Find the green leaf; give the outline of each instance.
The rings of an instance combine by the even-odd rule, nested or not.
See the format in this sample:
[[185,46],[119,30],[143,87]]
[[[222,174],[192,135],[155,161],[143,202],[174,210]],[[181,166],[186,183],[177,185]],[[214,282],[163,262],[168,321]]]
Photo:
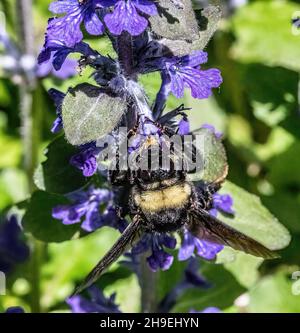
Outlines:
[[260,62],[272,66],[282,66],[294,70],[299,71],[300,67],[299,60],[300,56],[299,39],[299,34],[293,34],[291,20],[295,12],[300,11],[300,6],[290,1],[273,0],[275,1],[258,1],[252,2],[247,6],[242,7],[233,18],[233,30],[236,36],[236,42],[232,51],[235,58],[247,63],[252,62]]
[[275,274],[267,276],[260,281],[250,292],[250,303],[247,311],[254,313],[299,313],[300,309],[299,294],[293,294],[293,291],[299,291],[299,278],[294,280],[292,278],[291,274],[282,271]]
[[300,186],[300,175],[299,170],[300,164],[299,157],[300,141],[296,141],[295,143],[290,146],[287,150],[278,155],[273,157],[272,159],[268,161],[268,165],[270,169],[268,176],[268,180],[274,185],[281,188],[284,187],[288,188],[288,187]]
[[37,239],[46,242],[62,242],[70,239],[80,232],[80,224],[70,225],[63,225],[61,221],[53,218],[52,215],[52,209],[56,206],[65,204],[69,204],[69,201],[63,196],[40,191],[37,191],[33,193],[22,222],[25,231],[29,232]]
[[202,160],[202,170],[193,174],[189,174],[187,178],[190,181],[196,181],[203,180],[207,182],[213,182],[225,176],[227,172],[227,159],[225,150],[221,140],[216,138],[215,134],[211,130],[204,128],[202,128],[196,132],[199,144],[197,143]]
[[250,193],[228,181],[226,181],[220,192],[225,194],[230,194],[233,198],[234,204],[233,208],[235,212],[234,218],[223,215],[218,218],[234,228],[258,241],[271,250],[279,250],[285,248],[290,242],[291,238],[289,233],[285,227],[263,206],[260,199],[256,196]]
[[38,188],[45,191],[60,194],[65,194],[76,190],[82,187],[88,183],[88,179],[83,176],[81,171],[70,164],[70,158],[78,153],[78,149],[67,143],[63,136],[60,136],[48,145],[45,151],[46,160],[39,165],[35,173],[34,178],[35,183]]
[[192,309],[199,311],[203,310],[207,307],[217,307],[221,309],[225,309],[233,304],[235,299],[242,294],[245,290],[235,279],[233,275],[223,268],[223,266],[209,263],[201,264],[201,273],[213,287],[207,289],[195,288],[189,289],[177,302],[172,312],[188,312]]
[[218,26],[218,22],[221,16],[221,12],[218,6],[209,6],[195,14],[190,0],[180,0],[183,6],[180,8],[170,0],[160,0],[158,8],[159,10],[159,15],[151,16],[149,19],[152,29],[157,35],[161,37],[160,43],[166,47],[166,52],[178,56],[182,56],[190,53],[194,50],[200,50],[205,48],[205,47],[216,30]]
[[125,99],[116,96],[107,90],[88,84],[81,84],[73,88],[71,88],[64,99],[62,106],[62,115],[66,139],[73,145],[82,145],[100,139],[115,129],[127,109],[127,103]]
[[254,285],[257,281],[259,279],[260,275],[258,270],[263,261],[263,259],[246,254],[241,252],[239,253],[230,248],[227,247],[218,254],[217,259],[217,263],[224,263],[224,267],[230,272],[234,275],[238,282],[244,287],[249,288]]

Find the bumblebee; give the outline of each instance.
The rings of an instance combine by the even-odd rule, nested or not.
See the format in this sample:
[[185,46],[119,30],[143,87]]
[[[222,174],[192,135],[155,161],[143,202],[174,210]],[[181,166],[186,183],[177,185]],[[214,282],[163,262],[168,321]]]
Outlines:
[[[117,169],[109,173],[110,182],[113,188],[119,190],[117,198],[121,216],[130,216],[131,220],[124,232],[117,241],[86,278],[82,284],[76,289],[75,295],[94,283],[106,269],[140,238],[143,233],[164,233],[180,231],[184,227],[197,238],[233,248],[255,256],[271,259],[278,257],[278,255],[253,239],[236,230],[209,214],[213,204],[213,195],[219,190],[227,175],[228,171],[227,163],[220,175],[212,181],[205,181],[193,182],[188,179],[189,171],[184,169],[179,171],[174,168],[175,153],[171,159],[170,169],[145,170],[139,169],[122,171]],[[165,125],[166,121],[156,123],[164,133],[170,136],[175,133],[171,127]],[[152,147],[158,143],[154,139],[148,139],[140,149],[140,152],[145,150],[150,151]],[[128,134],[128,138],[135,134],[135,129]]]

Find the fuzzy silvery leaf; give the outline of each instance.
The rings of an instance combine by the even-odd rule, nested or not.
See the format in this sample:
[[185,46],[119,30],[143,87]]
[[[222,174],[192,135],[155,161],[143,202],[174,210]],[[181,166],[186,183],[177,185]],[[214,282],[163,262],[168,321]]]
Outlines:
[[202,10],[194,11],[190,0],[182,0],[183,7],[181,8],[177,6],[170,0],[161,0],[159,3],[159,11],[160,15],[154,16],[150,18],[151,26],[154,33],[160,38],[159,43],[163,45],[165,49],[165,54],[169,53],[170,55],[181,56],[190,53],[194,50],[200,50],[204,49],[218,27],[218,22],[221,17],[221,11],[219,7],[215,6],[208,6]]
[[173,1],[169,0],[161,0],[157,3],[158,7],[159,15],[154,16],[149,18],[151,25],[152,30],[158,35],[165,38],[172,40],[181,40],[190,41],[190,42],[198,36],[198,26],[197,22],[192,6],[191,0],[182,0],[183,7],[176,6]]
[[101,88],[88,84],[81,84],[73,88],[71,88],[64,99],[62,106],[62,115],[65,133],[67,141],[73,145],[82,145],[102,138],[114,130],[119,123],[127,108],[127,104],[126,100],[118,96],[106,89]]
[[226,153],[223,145],[221,139],[217,138],[215,134],[210,130],[206,128],[200,128],[196,133],[199,140],[197,145],[201,157],[202,167],[199,172],[188,174],[188,180],[193,181],[217,182],[225,176],[226,176],[228,167]]

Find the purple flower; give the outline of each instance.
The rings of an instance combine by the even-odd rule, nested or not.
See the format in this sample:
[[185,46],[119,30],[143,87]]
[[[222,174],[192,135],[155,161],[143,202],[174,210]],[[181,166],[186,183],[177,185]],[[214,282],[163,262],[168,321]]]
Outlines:
[[21,263],[27,260],[30,252],[28,247],[22,238],[22,231],[17,219],[13,214],[11,217],[7,219],[0,222],[0,271],[7,273],[13,270],[15,264]]
[[62,103],[65,96],[65,94],[53,88],[49,90],[48,93],[53,100],[56,107],[56,113],[57,117],[54,122],[52,126],[51,131],[52,133],[56,133],[63,129],[63,125],[61,113],[62,113],[61,107],[62,109]]
[[37,77],[42,78],[47,77],[47,76],[52,74],[53,76],[63,80],[73,76],[77,73],[76,69],[77,63],[78,62],[72,59],[67,59],[59,70],[56,70],[53,66],[53,56],[51,56],[51,57],[48,61],[38,65],[37,67],[37,71],[36,73]]
[[203,309],[205,310],[199,311],[192,309],[188,312],[192,314],[207,313],[221,313],[221,310],[219,308],[213,307],[206,307],[208,308]]
[[160,69],[166,72],[163,76],[166,80],[170,80],[170,89],[174,96],[181,99],[184,95],[184,91],[185,87],[189,87],[193,98],[203,99],[212,96],[212,88],[218,88],[222,82],[221,72],[217,69],[201,70],[200,65],[207,62],[207,53],[202,51],[195,51],[191,54],[183,57],[163,58],[160,62]]
[[144,17],[139,14],[142,13],[150,16],[158,14],[156,6],[153,1],[147,0],[118,0],[114,6],[114,10],[112,14],[107,14],[104,19],[105,23],[112,34],[119,35],[124,31],[128,32],[134,36],[140,35],[148,26],[148,20]]
[[117,229],[122,233],[126,226],[125,220],[121,220],[118,216],[113,206],[113,193],[106,189],[95,189],[94,187],[90,187],[88,191],[82,191],[71,194],[69,197],[72,202],[70,205],[63,205],[55,207],[52,212],[52,216],[56,219],[61,220],[63,224],[68,225],[82,222],[81,228],[86,231],[91,232],[104,226],[110,226]]
[[128,144],[128,150],[129,154],[130,154],[138,149],[145,143],[149,136],[155,136],[158,142],[160,142],[160,135],[161,133],[159,128],[149,119],[143,115],[141,115],[140,118],[140,123],[136,133],[129,141]]
[[118,307],[115,303],[115,294],[113,294],[108,298],[106,298],[101,290],[94,286],[93,286],[88,289],[89,297],[90,295],[90,300],[83,297],[79,295],[74,296],[67,299],[66,302],[70,307],[73,313],[119,313],[121,312]]
[[5,313],[25,313],[24,309],[22,307],[16,306],[14,307],[10,307],[6,309]]
[[151,270],[155,272],[160,269],[163,270],[168,270],[172,264],[174,259],[173,256],[164,251],[164,246],[170,249],[174,249],[176,246],[176,239],[166,234],[154,234],[146,233],[142,238],[132,249],[132,254],[135,255],[141,254],[151,249],[152,253],[147,259],[148,264]]
[[83,39],[83,35],[81,31],[81,24],[84,23],[87,32],[92,35],[102,35],[105,29],[96,12],[96,7],[101,7],[101,0],[60,0],[50,3],[49,10],[55,14],[65,14],[65,16],[55,18],[49,21],[47,31],[47,37],[56,40],[64,41],[66,46],[73,47]]
[[223,249],[222,245],[215,244],[207,241],[198,239],[198,238],[193,236],[189,231],[185,230],[184,229],[183,241],[179,250],[178,255],[178,260],[183,261],[188,259],[192,257],[195,251],[201,257],[205,259],[210,260],[214,259],[219,252]]
[[216,217],[219,210],[220,211],[224,213],[232,215],[235,213],[232,207],[233,205],[233,200],[231,196],[227,194],[221,195],[223,194],[215,193],[213,196],[213,207],[210,211],[210,214]]
[[81,170],[84,176],[86,177],[90,177],[94,175],[96,173],[98,165],[97,164],[97,156],[99,152],[99,149],[93,146],[89,146],[81,151],[80,153],[73,156],[70,161],[70,164]]
[[89,45],[83,42],[78,43],[71,47],[66,45],[65,41],[55,40],[57,39],[52,39],[47,34],[44,46],[41,52],[38,57],[38,64],[43,64],[41,63],[52,61],[53,66],[56,71],[60,71],[61,68],[69,54],[74,53],[80,53],[86,56],[96,56],[99,54],[92,49],[91,49]]
[[215,127],[212,125],[208,124],[204,124],[200,127],[203,128],[205,128],[209,130],[214,134],[217,139],[221,139],[223,135],[223,133],[221,132],[216,131]]

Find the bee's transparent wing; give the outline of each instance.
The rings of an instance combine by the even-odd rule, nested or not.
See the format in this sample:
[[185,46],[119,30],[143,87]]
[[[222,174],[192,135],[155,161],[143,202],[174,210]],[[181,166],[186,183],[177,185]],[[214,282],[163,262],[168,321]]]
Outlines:
[[73,296],[81,292],[85,289],[92,285],[110,265],[118,259],[132,244],[136,239],[139,233],[140,221],[137,216],[128,226],[118,240],[108,252],[99,262],[80,285],[75,289]]
[[201,208],[194,208],[191,212],[190,224],[188,226],[188,230],[196,237],[200,239],[206,240],[217,244],[224,245],[228,246],[236,250],[242,251],[249,254],[267,259],[272,259],[280,257],[276,253],[270,250],[255,240],[249,237],[220,221]]

